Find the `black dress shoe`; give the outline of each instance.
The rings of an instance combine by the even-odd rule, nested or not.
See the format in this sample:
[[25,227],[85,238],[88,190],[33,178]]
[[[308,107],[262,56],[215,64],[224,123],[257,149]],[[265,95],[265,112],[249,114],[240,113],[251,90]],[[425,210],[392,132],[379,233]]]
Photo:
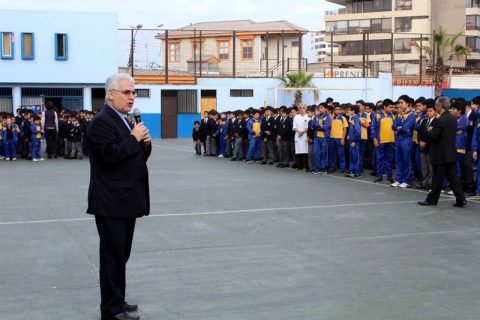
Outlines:
[[462,202],[457,202],[454,204],[453,205],[454,207],[458,207],[460,208],[465,206],[466,204],[467,206],[467,201],[465,200]]
[[383,177],[378,177],[372,182],[375,183],[383,181]]
[[393,183],[394,183],[394,180],[392,176],[388,176],[387,179],[388,182]]
[[112,316],[102,315],[101,320],[139,320],[140,318],[139,316],[131,314],[127,312],[125,312]]
[[418,204],[424,206],[434,206],[438,205],[434,203],[426,200],[424,201],[419,201]]
[[138,310],[138,305],[132,304],[128,304],[128,302],[125,302],[124,307],[127,312],[134,312]]

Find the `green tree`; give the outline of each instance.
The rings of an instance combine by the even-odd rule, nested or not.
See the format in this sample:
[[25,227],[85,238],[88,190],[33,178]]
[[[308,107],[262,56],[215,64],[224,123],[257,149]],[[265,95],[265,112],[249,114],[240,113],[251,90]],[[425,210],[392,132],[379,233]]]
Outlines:
[[[470,50],[467,46],[458,42],[458,41],[464,34],[463,30],[452,35],[447,35],[444,27],[440,25],[438,32],[435,33],[433,37],[433,43],[436,55],[433,67],[433,81],[435,88],[435,95],[437,96],[441,95],[441,91],[447,69],[445,62],[453,59],[467,56]],[[433,59],[434,53],[432,49],[428,46],[420,46],[417,41],[412,41],[411,45],[416,48],[420,52],[424,52],[428,55],[430,59]]]
[[302,103],[303,94],[301,88],[309,88],[313,89],[314,98],[316,102],[319,98],[319,92],[318,88],[314,85],[312,80],[314,75],[311,73],[307,73],[303,71],[299,71],[295,72],[287,73],[284,78],[280,78],[286,88],[299,88],[295,92],[295,97],[294,104],[298,106]]

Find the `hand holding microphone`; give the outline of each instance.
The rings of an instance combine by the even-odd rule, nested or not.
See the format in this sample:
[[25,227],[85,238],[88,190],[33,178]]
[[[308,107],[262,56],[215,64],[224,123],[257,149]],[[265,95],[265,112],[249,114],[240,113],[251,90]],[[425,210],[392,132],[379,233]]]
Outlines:
[[149,134],[149,130],[146,128],[141,120],[141,113],[139,109],[134,107],[133,112],[134,118],[136,123],[135,127],[132,129],[131,134],[136,138],[138,142],[142,141],[142,140],[147,143],[147,144],[151,142],[151,139]]

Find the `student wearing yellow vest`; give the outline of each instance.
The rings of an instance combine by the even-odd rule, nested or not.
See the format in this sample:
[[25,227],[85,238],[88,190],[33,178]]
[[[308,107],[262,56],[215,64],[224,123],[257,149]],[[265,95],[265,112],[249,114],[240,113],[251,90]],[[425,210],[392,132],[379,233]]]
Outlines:
[[341,110],[340,106],[336,106],[334,109],[331,126],[329,145],[328,155],[329,161],[329,168],[328,172],[333,173],[336,169],[336,160],[338,156],[339,167],[341,171],[345,173],[345,159],[344,148],[347,129],[349,125],[346,117],[341,114]]
[[395,134],[392,128],[393,122],[393,117],[392,110],[395,104],[391,99],[385,99],[383,102],[383,110],[381,109],[377,110],[373,119],[371,129],[371,133],[373,137],[373,141],[375,146],[376,158],[377,162],[376,173],[377,177],[374,181],[374,183],[379,182],[383,180],[383,175],[387,174],[387,181],[393,184],[392,168],[394,153]]

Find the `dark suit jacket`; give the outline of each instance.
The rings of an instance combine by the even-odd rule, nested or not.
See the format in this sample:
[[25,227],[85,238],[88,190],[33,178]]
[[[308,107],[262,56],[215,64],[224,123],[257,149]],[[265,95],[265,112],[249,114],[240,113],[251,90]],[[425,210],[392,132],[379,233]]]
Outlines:
[[430,151],[430,161],[432,165],[441,165],[454,163],[457,159],[456,142],[456,135],[457,121],[455,117],[446,110],[443,114],[433,121],[432,126],[433,129],[429,131],[428,136],[431,140]]
[[[267,138],[268,141],[274,141],[276,137],[274,134],[275,126],[275,119],[272,117],[274,116],[270,116],[267,122],[266,117],[263,120],[261,126],[262,136],[263,138]],[[269,131],[271,135],[267,135],[265,132],[265,131]]]
[[277,128],[278,136],[281,136],[280,140],[283,141],[291,141],[291,136],[293,124],[292,118],[287,116],[282,123],[281,117],[280,116],[278,126]]
[[[418,130],[418,141],[421,142],[425,142],[427,146],[423,149],[420,151],[426,154],[429,154],[431,142],[431,140],[428,135],[428,129],[427,125],[428,125],[430,118],[426,117],[420,121],[420,130]],[[430,122],[430,126],[431,128],[436,119],[434,117],[431,123]]]
[[114,218],[134,218],[149,215],[150,209],[148,172],[146,162],[151,153],[151,144],[147,145],[136,140],[118,114],[109,107],[105,107],[92,121],[87,132],[87,142],[89,150],[90,168],[90,184],[88,194],[88,206],[87,213],[102,216]]

